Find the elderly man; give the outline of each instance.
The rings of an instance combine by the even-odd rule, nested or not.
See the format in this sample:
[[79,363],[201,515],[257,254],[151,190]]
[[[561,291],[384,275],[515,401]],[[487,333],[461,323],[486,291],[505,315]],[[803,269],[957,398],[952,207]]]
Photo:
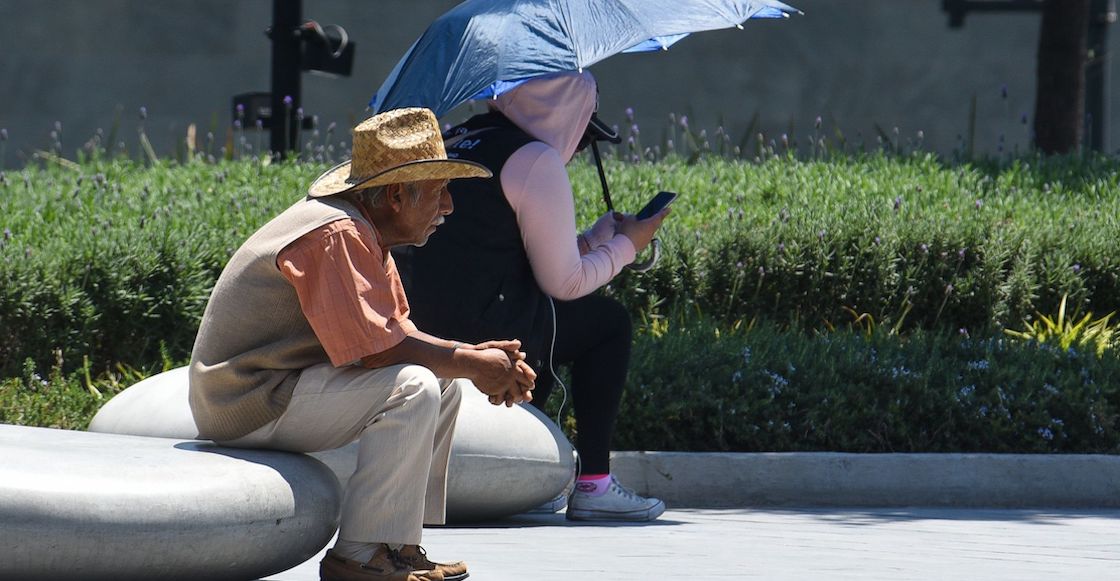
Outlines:
[[345,491],[338,541],[321,563],[322,580],[456,581],[468,577],[464,563],[432,563],[419,545],[423,525],[444,522],[446,473],[461,388],[474,388],[451,378],[469,379],[496,404],[530,401],[535,377],[516,341],[493,341],[471,346],[423,334],[409,319],[409,307],[389,248],[402,245],[423,245],[453,208],[446,185],[450,179],[488,177],[492,174],[479,164],[447,159],[436,118],[428,109],[401,109],[379,114],[358,125],[353,132],[353,160],[327,171],[311,185],[308,195],[258,230],[234,253],[212,292],[195,342],[190,370],[190,405],[201,435],[225,445],[307,452],[337,448],[359,439],[358,466]]

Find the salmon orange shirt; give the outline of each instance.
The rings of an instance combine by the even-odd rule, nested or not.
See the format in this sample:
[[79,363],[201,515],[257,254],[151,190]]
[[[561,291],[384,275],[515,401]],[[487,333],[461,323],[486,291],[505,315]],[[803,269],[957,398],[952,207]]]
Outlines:
[[302,310],[332,363],[336,367],[360,362],[361,358],[388,350],[401,342],[417,328],[409,319],[409,308],[404,289],[391,254],[382,248],[380,234],[365,224],[346,218],[329,223],[306,234],[283,249],[278,255],[277,264],[282,274],[293,286],[299,299]]

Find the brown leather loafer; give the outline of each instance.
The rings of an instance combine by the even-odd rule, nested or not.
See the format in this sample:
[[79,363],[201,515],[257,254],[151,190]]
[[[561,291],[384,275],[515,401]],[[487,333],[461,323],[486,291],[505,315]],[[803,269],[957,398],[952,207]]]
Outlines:
[[415,570],[399,561],[395,552],[382,543],[378,548],[372,558],[364,563],[339,556],[329,549],[320,564],[320,581],[443,581],[443,577],[436,572],[427,570]]
[[403,564],[415,570],[423,570],[441,574],[444,581],[460,581],[469,577],[466,564],[461,561],[449,563],[440,563],[432,561],[428,558],[424,549],[418,545],[404,545],[397,553],[398,560]]

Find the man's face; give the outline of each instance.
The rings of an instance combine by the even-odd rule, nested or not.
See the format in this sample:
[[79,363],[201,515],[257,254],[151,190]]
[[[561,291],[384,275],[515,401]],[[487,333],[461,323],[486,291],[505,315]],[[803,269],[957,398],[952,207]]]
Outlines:
[[419,191],[417,202],[413,204],[411,195],[406,186],[401,186],[402,202],[401,209],[398,215],[400,231],[406,240],[404,243],[422,247],[440,224],[444,223],[444,216],[451,214],[453,210],[451,195],[447,189],[448,180],[430,180],[413,183],[412,187]]

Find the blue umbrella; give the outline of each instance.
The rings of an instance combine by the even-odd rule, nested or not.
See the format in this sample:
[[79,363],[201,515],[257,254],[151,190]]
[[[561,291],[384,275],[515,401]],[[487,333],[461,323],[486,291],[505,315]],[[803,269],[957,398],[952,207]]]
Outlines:
[[620,52],[664,50],[690,33],[739,26],[748,19],[783,17],[797,10],[777,0],[467,0],[436,20],[400,60],[369,104],[375,112],[410,106],[424,106],[440,117],[466,100],[496,96],[535,76],[562,71],[578,71]]

